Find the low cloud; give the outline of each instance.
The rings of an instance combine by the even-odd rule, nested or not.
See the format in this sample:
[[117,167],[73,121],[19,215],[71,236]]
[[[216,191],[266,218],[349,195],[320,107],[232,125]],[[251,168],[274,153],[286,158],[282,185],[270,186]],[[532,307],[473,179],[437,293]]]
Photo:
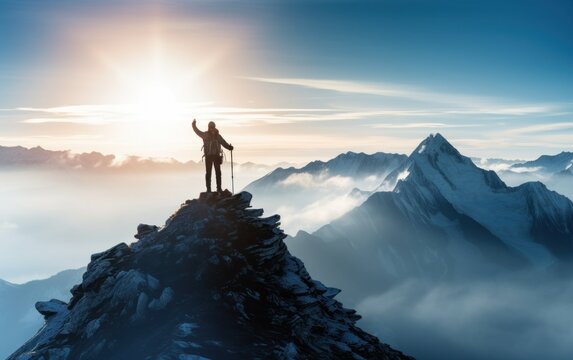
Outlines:
[[320,188],[324,190],[325,187],[330,188],[340,188],[351,189],[355,182],[351,177],[337,176],[329,176],[327,172],[323,172],[319,174],[301,173],[292,174],[278,184],[281,186],[297,186],[305,188]]
[[366,199],[368,195],[354,195],[346,194],[344,195],[335,195],[324,198],[302,207],[290,206],[279,206],[277,210],[283,220],[283,228],[289,233],[294,235],[298,230],[303,229],[306,231],[311,232],[343,215],[349,211],[363,203]]
[[547,360],[568,359],[573,351],[573,314],[570,310],[573,302],[573,288],[568,280],[545,276],[533,275],[529,281],[527,276],[518,279],[512,278],[451,284],[429,284],[418,281],[408,282],[381,295],[367,298],[358,305],[359,312],[363,315],[362,325],[377,335],[384,341],[421,360],[440,359],[543,359]]
[[264,208],[267,213],[277,213],[281,215],[281,223],[284,230],[289,234],[295,235],[299,230],[312,232],[325,225],[363,203],[368,198],[368,192],[377,188],[384,179],[385,173],[379,176],[373,175],[355,178],[337,175],[330,175],[328,171],[323,171],[317,174],[305,172],[292,174],[278,184],[271,192],[271,196],[254,192],[254,206]]
[[544,170],[543,169],[542,167],[515,167],[511,169],[512,172],[519,173],[532,173],[540,171]]
[[[62,270],[84,266],[88,263],[91,254],[102,251],[121,242],[131,243],[138,223],[162,225],[169,215],[176,211],[185,200],[195,198],[205,189],[204,171],[131,173],[109,172],[81,172],[41,170],[35,168],[0,170],[2,200],[0,204],[0,279],[18,283],[50,276]],[[239,189],[260,176],[262,169],[235,167],[235,189]],[[231,190],[231,177],[226,168],[223,172],[223,187]]]
[[573,200],[573,186],[571,186],[572,182],[570,178],[566,176],[557,176],[541,172],[532,171],[520,172],[513,171],[520,168],[516,168],[509,171],[503,171],[499,172],[499,175],[506,184],[510,186],[518,186],[526,182],[535,181],[539,181],[546,185],[548,189],[555,191]]

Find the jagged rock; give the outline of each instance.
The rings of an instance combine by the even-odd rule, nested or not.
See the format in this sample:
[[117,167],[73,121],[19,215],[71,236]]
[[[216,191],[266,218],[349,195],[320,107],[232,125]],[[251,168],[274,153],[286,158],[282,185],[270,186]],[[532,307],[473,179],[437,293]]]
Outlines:
[[160,228],[154,225],[143,224],[139,224],[137,228],[137,234],[134,235],[135,238],[139,239],[159,229]]
[[67,306],[65,302],[55,299],[53,299],[47,302],[37,302],[35,305],[36,310],[46,318],[46,319],[65,310]]
[[311,278],[300,260],[290,255],[283,241],[285,235],[279,227],[280,216],[261,218],[263,211],[250,209],[251,194],[244,192],[233,196],[229,193],[203,195],[197,200],[187,200],[162,228],[145,227],[138,230],[139,240],[131,245],[121,244],[93,256],[81,283],[72,289],[73,296],[68,305],[55,300],[37,305],[38,311],[45,315],[47,323],[34,337],[11,356],[10,360],[37,359],[347,359],[405,359],[409,358],[358,328],[355,323],[360,317],[354,310],[346,309],[334,298],[340,290],[328,287]]

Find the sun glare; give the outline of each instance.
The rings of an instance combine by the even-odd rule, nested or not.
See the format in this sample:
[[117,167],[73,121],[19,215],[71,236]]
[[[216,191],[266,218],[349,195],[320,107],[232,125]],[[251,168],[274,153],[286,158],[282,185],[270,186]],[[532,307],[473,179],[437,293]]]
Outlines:
[[205,84],[200,84],[204,80],[204,72],[207,68],[203,62],[194,62],[187,54],[183,54],[171,44],[163,42],[158,33],[150,37],[151,47],[142,49],[136,56],[126,56],[120,60],[98,51],[98,56],[109,69],[113,71],[119,81],[114,93],[114,102],[125,105],[125,118],[122,124],[117,124],[114,131],[117,136],[126,139],[125,143],[132,143],[136,138],[139,153],[153,154],[164,153],[166,148],[174,148],[188,142],[188,132],[192,119],[200,113],[201,104],[210,103]]
[[175,91],[171,88],[164,85],[151,84],[147,87],[143,88],[137,98],[135,103],[137,112],[143,119],[166,118],[173,117],[177,115],[180,109],[180,102]]

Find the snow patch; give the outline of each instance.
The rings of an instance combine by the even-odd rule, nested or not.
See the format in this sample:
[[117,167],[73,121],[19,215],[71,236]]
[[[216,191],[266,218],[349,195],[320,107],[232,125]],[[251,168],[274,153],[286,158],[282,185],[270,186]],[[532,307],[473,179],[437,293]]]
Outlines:
[[398,174],[397,179],[396,177],[396,182],[397,182],[404,179],[408,177],[410,173],[408,169],[405,170]]

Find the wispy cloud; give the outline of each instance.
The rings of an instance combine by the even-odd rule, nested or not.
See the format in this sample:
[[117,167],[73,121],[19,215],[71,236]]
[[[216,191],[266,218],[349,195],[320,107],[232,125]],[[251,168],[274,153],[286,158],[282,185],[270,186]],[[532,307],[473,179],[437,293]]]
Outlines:
[[397,97],[418,98],[417,92],[410,91],[390,85],[375,85],[349,81],[332,80],[322,79],[288,78],[273,78],[247,77],[245,79],[269,83],[287,85],[292,85],[316,89],[335,91],[339,92],[375,95],[382,96]]
[[427,129],[448,128],[459,128],[476,127],[480,127],[484,125],[480,124],[457,124],[435,123],[406,123],[402,124],[377,124],[369,125],[375,128],[390,129]]
[[513,129],[507,131],[507,133],[514,134],[520,134],[539,133],[544,132],[557,131],[569,129],[573,129],[573,122],[556,122],[552,123],[548,123],[532,125]]
[[[363,111],[352,109],[314,108],[261,108],[239,107],[221,107],[192,104],[179,104],[176,109],[171,112],[171,116],[181,118],[206,117],[213,120],[226,121],[232,124],[239,125],[260,122],[280,124],[302,122],[338,121],[351,120],[405,117],[418,117],[447,116],[448,112],[444,110],[422,109],[371,109]],[[116,122],[128,122],[136,120],[143,112],[134,105],[75,105],[46,108],[18,108],[13,111],[28,113],[40,113],[47,116],[33,117],[20,121],[23,123],[33,124],[56,123],[77,123],[95,125],[109,124]]]
[[115,122],[114,120],[107,118],[101,118],[79,117],[58,117],[54,118],[34,118],[26,119],[21,121],[22,123],[31,124],[59,123],[89,124],[92,125],[100,125],[107,124]]
[[[261,122],[265,123],[280,124],[302,122],[340,121],[371,119],[377,120],[401,118],[440,117],[465,116],[478,114],[482,115],[493,114],[517,115],[524,114],[526,110],[513,112],[508,109],[501,109],[499,114],[492,110],[458,111],[439,109],[371,109],[367,110],[320,108],[251,108],[183,105],[168,115],[177,118],[189,118],[198,117],[227,122],[231,125],[246,125]],[[24,123],[33,124],[56,123],[74,123],[96,125],[101,125],[113,123],[138,121],[137,119],[143,112],[131,105],[80,105],[52,108],[21,108],[17,111],[43,113],[48,116],[32,117],[20,121]],[[377,124],[372,127],[391,129],[463,127],[475,127],[480,125],[474,124],[450,124],[437,123],[385,124]]]
[[399,98],[411,100],[418,102],[447,105],[451,108],[440,111],[444,114],[493,114],[510,116],[532,114],[543,114],[556,111],[556,106],[552,104],[513,104],[504,102],[499,99],[489,97],[470,95],[446,93],[393,84],[381,83],[371,83],[323,79],[288,78],[245,77],[245,79],[266,83],[297,86],[315,89],[332,91],[353,94],[359,94]]
[[[442,119],[447,118],[461,119],[461,117],[487,119],[494,117],[549,116],[556,114],[560,107],[555,104],[516,104],[488,97],[440,92],[413,87],[383,83],[372,83],[323,79],[285,78],[247,77],[243,79],[270,84],[279,84],[351,94],[360,94],[403,99],[411,101],[410,105],[399,108],[382,107],[365,109],[357,105],[344,108],[327,105],[316,108],[248,107],[238,107],[216,106],[212,102],[192,103],[174,103],[172,108],[164,109],[168,114],[155,110],[157,116],[185,119],[196,117],[208,118],[218,121],[225,121],[232,125],[247,125],[261,123],[282,124],[286,123],[359,120],[363,119],[382,120],[396,118],[440,117],[440,121],[425,122],[421,124],[379,124],[374,127],[389,129],[397,129],[470,127],[474,125],[459,125],[447,124]],[[13,110],[24,114],[28,113],[33,115],[21,122],[30,124],[59,123],[77,123],[95,125],[135,121],[142,116],[150,116],[143,104],[88,104],[86,105],[72,105],[42,108],[30,107],[21,107]]]

